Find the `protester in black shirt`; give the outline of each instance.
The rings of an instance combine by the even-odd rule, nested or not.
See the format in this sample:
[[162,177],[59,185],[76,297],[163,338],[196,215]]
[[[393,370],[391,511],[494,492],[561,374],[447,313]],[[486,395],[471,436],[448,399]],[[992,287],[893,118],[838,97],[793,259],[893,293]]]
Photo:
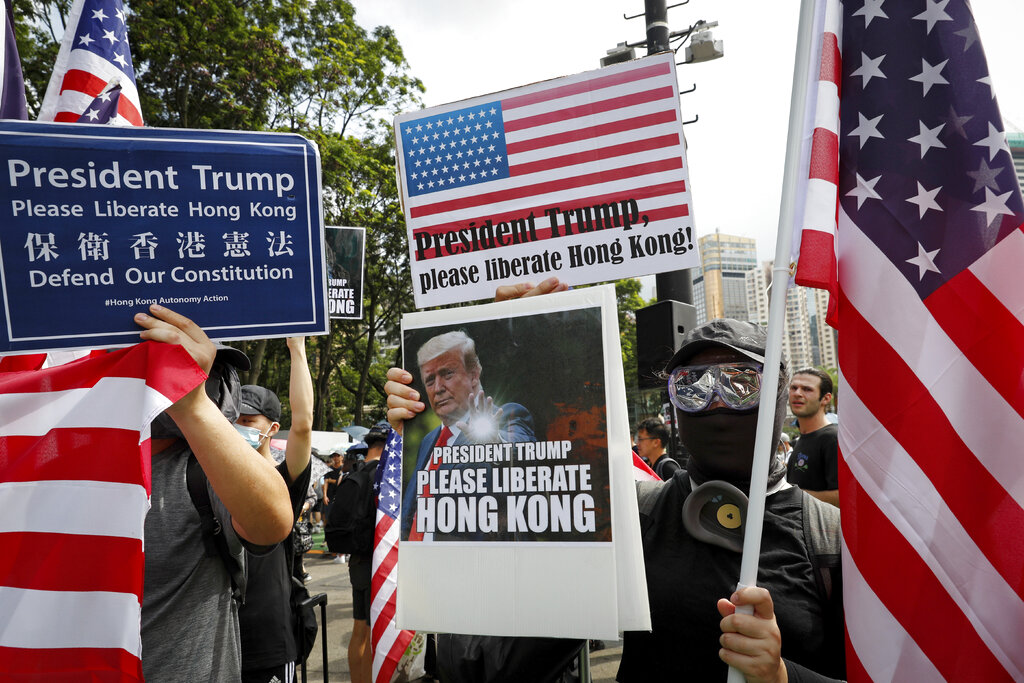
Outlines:
[[[264,556],[248,555],[246,600],[239,610],[242,657],[242,683],[292,683],[298,652],[291,611],[293,547],[290,536]],[[271,438],[280,430],[281,404],[274,392],[256,385],[242,386],[240,413],[235,426],[261,455],[274,463],[288,486],[294,521],[298,516],[308,491],[311,474],[311,447],[313,412],[313,388],[305,353],[304,337],[288,338],[291,363],[289,395],[292,411],[292,421],[285,452],[271,448]]]

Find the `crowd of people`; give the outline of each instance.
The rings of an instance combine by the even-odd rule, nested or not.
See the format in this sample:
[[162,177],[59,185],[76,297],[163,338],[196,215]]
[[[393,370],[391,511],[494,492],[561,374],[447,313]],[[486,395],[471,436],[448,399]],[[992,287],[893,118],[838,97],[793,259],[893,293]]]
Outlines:
[[[213,343],[198,325],[165,307],[157,306],[135,316],[143,339],[183,346],[209,378],[162,414],[152,424],[152,507],[146,519],[145,587],[142,608],[143,671],[148,680],[292,682],[302,653],[293,618],[293,593],[308,577],[289,534],[303,513],[318,527],[329,526],[344,507],[346,478],[373,476],[389,433],[430,406],[443,423],[423,440],[418,460],[436,444],[528,440],[533,436],[531,414],[518,404],[494,405],[480,384],[480,364],[471,340],[463,333],[442,334],[423,345],[416,360],[427,401],[411,387],[412,373],[397,367],[388,372],[388,421],[373,426],[360,444],[330,454],[330,470],[318,482],[311,481],[313,390],[302,337],[289,339],[291,426],[283,453],[270,444],[282,426],[280,398],[264,386],[240,385],[238,372],[250,368],[248,358],[231,347]],[[625,633],[618,681],[722,680],[726,665],[737,667],[751,681],[827,681],[845,678],[839,546],[836,427],[826,416],[834,397],[831,378],[817,369],[801,369],[783,382],[777,395],[771,460],[758,586],[736,590],[740,554],[694,534],[683,508],[702,487],[723,481],[748,494],[766,341],[762,327],[732,320],[715,320],[689,331],[665,369],[675,431],[659,416],[643,419],[634,430],[634,449],[663,482],[636,485],[653,630]],[[581,642],[446,634],[432,640],[432,673],[444,681],[560,680]],[[371,548],[358,541],[349,552],[337,552],[335,562],[347,564],[353,599],[353,626],[347,654],[353,683],[371,681],[370,612]],[[539,287],[502,288],[498,298],[529,296],[563,288],[548,281]],[[781,446],[787,406],[800,430],[791,451]],[[473,426],[493,425],[483,434]]]

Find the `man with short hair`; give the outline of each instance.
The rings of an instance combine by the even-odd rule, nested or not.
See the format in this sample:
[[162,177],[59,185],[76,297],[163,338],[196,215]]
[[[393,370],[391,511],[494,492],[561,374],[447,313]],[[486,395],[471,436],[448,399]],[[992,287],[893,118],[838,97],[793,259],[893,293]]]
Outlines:
[[[267,555],[249,555],[246,601],[239,609],[242,656],[242,683],[290,683],[295,678],[295,667],[299,654],[293,626],[291,602],[294,551],[290,538],[279,544]],[[257,385],[246,385],[241,388],[240,416],[236,421],[236,428],[262,457],[275,466],[288,488],[294,520],[298,518],[310,484],[313,413],[313,387],[305,352],[305,338],[296,336],[287,340],[290,356],[290,375],[289,398],[292,411],[291,427],[284,452],[271,446],[271,440],[281,428],[281,402],[273,391]]]
[[[368,554],[352,553],[349,558],[349,573],[352,589],[353,627],[348,648],[348,657],[352,683],[371,683],[373,653],[371,648],[370,627],[370,599],[372,556],[372,551]],[[364,436],[364,443],[365,459],[354,466],[364,476],[368,476],[370,481],[374,481],[378,465],[390,432],[390,425],[386,422],[378,422]],[[375,513],[368,519],[375,520]]]
[[647,461],[650,466],[663,481],[671,478],[680,467],[679,463],[665,452],[670,439],[670,434],[667,426],[658,418],[648,418],[638,423],[636,441],[639,456]]
[[798,420],[800,434],[794,446],[787,465],[787,480],[818,499],[839,507],[838,476],[838,427],[827,420],[826,413],[832,401],[833,384],[829,374],[815,368],[805,368],[794,374],[789,386],[789,407]]

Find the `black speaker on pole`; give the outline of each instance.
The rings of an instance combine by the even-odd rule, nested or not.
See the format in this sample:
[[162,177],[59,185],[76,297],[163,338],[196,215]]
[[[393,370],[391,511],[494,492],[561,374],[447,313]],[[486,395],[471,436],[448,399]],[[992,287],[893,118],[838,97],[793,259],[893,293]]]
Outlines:
[[666,380],[660,376],[686,332],[696,326],[696,308],[692,305],[670,300],[665,300],[636,311],[638,382],[639,388],[664,388]]

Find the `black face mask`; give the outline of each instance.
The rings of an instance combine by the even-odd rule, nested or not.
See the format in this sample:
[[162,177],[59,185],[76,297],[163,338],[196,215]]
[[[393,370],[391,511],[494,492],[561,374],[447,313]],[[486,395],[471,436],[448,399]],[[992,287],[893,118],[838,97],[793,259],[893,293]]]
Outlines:
[[[753,451],[756,434],[758,410],[740,411],[724,408],[718,408],[710,411],[693,414],[676,410],[681,440],[691,455],[686,470],[698,484],[713,480],[725,480],[749,495]],[[785,464],[774,455],[780,436],[788,399],[784,392],[778,396],[771,446],[763,456],[771,459],[768,487],[774,486],[786,475]]]
[[[235,422],[239,416],[240,394],[241,386],[235,366],[216,359],[205,383],[206,393],[231,423]],[[163,412],[155,418],[151,424],[151,435],[153,439],[168,438],[184,438],[178,426],[167,413]]]

